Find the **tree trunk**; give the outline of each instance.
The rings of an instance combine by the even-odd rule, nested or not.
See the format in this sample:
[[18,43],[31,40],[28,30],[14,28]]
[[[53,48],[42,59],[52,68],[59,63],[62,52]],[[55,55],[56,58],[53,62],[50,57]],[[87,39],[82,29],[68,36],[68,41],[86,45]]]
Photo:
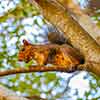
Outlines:
[[93,37],[93,40],[94,38],[99,45],[100,45],[100,41],[98,39],[100,36],[100,28],[94,23],[93,22],[90,16],[89,16],[80,9],[79,5],[76,4],[72,1],[74,0],[55,0],[58,2],[66,9],[71,13],[73,18],[75,18],[80,25]]
[[79,67],[77,68],[82,69],[84,70],[85,69],[94,73],[100,76],[100,47],[92,37],[77,23],[69,14],[69,13],[65,12],[67,11],[57,3],[53,1],[49,0],[35,0],[39,5],[42,10],[42,13],[45,18],[55,26],[61,30],[61,31],[65,33],[64,34],[66,38],[72,46],[76,48],[83,54],[85,61],[85,66]]

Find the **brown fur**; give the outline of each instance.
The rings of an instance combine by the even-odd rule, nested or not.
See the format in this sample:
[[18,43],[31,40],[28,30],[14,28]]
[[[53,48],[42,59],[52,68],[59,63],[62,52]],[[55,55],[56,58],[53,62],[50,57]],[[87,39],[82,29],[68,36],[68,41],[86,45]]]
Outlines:
[[28,62],[33,59],[36,60],[39,65],[44,65],[49,63],[54,65],[58,65],[65,66],[65,67],[70,65],[71,66],[75,66],[79,64],[80,64],[81,59],[77,53],[76,55],[76,50],[75,50],[71,47],[66,44],[62,45],[51,44],[41,45],[33,45],[29,43],[25,40],[23,41],[24,45],[23,44],[22,48],[19,52],[18,57],[19,61],[23,61]]

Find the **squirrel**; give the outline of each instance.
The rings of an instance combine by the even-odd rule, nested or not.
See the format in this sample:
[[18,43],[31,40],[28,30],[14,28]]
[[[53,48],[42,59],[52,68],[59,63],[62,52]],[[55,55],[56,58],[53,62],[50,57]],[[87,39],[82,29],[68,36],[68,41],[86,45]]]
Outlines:
[[77,50],[76,50],[70,46],[66,44],[61,45],[57,44],[52,44],[38,45],[34,45],[25,40],[23,40],[23,44],[21,50],[19,52],[18,57],[19,61],[25,61],[27,63],[33,59],[34,61],[35,59],[38,65],[43,65],[50,64],[57,65],[65,67],[67,66],[71,66],[71,68],[73,68],[79,64],[81,63],[82,59],[82,58],[78,52],[77,54]]

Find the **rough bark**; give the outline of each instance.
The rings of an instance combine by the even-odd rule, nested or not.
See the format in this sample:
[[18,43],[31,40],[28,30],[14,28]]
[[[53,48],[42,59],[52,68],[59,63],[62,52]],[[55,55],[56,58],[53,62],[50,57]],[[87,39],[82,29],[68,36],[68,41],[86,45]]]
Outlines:
[[61,30],[62,31],[63,31],[66,38],[72,46],[76,48],[84,55],[85,63],[87,63],[85,67],[83,65],[81,68],[79,67],[81,69],[85,69],[96,74],[100,76],[100,47],[92,37],[77,23],[69,14],[70,13],[67,13],[65,9],[55,2],[50,0],[35,0],[39,5],[42,10],[42,13],[45,18],[55,26]]
[[[66,9],[69,9],[67,11],[71,13],[72,14],[72,18],[73,16],[83,28],[93,37],[93,40],[94,38],[99,45],[100,45],[100,40],[99,42],[98,37],[100,37],[100,29],[97,25],[93,23],[92,19],[89,17],[91,16],[89,16],[82,11],[79,7],[79,6],[74,3],[73,0],[55,0],[58,2]],[[70,2],[67,2],[68,1]]]

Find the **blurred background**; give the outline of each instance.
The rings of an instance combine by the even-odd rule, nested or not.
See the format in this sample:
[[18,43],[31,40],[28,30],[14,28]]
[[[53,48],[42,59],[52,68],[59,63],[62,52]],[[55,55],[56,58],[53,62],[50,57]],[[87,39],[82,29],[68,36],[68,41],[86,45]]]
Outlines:
[[[18,57],[17,55],[21,45],[22,45],[22,40],[25,39],[29,41],[30,43],[35,44],[47,43],[48,41],[47,36],[48,32],[52,31],[54,29],[49,27],[51,27],[39,12],[36,6],[32,6],[29,2],[28,0],[0,0],[0,71],[17,68],[22,66],[26,67],[33,63],[30,63],[26,64],[26,63],[18,61]],[[35,95],[39,96],[43,98],[47,98],[49,100],[100,100],[100,78],[96,77],[96,76],[86,72],[81,72],[70,74],[66,73],[54,72],[48,72],[42,73],[38,72],[36,73],[24,74],[20,74],[3,77],[0,77],[0,84],[3,85],[16,92],[16,94],[23,96],[31,96]],[[100,9],[92,9],[93,11],[91,15],[91,19],[93,19],[93,22],[100,26]],[[81,9],[85,9],[85,11],[88,7],[89,12],[89,0],[76,0],[76,2],[80,4]],[[65,89],[66,87],[66,91],[63,93]]]

